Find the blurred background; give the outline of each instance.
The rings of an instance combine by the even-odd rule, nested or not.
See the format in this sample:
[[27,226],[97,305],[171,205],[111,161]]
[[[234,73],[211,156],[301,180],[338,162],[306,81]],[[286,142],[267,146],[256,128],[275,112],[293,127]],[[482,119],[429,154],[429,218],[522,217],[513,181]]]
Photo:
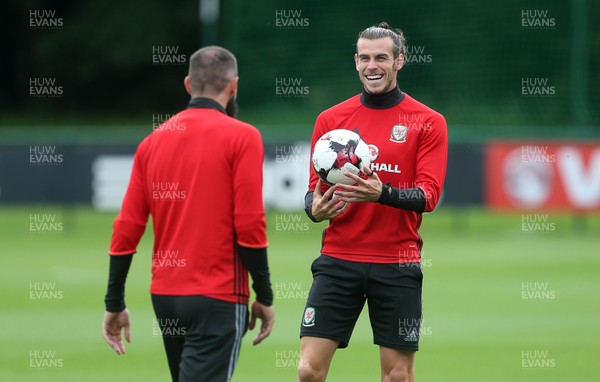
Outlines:
[[[4,161],[13,164],[1,172],[1,202],[91,202],[102,187],[93,181],[91,169],[100,154],[131,154],[139,141],[172,115],[185,108],[188,98],[182,84],[190,56],[200,45],[221,44],[237,55],[240,69],[239,118],[260,128],[270,156],[298,154],[299,147],[289,147],[309,140],[317,113],[361,91],[353,64],[357,32],[383,20],[404,30],[408,44],[407,63],[398,76],[402,90],[442,113],[448,121],[451,147],[446,203],[483,203],[482,165],[485,145],[492,140],[591,140],[600,137],[600,92],[595,91],[600,81],[600,72],[592,70],[600,65],[600,30],[594,22],[600,11],[597,1],[560,1],[448,2],[359,3],[351,5],[334,1],[325,3],[280,1],[245,2],[222,0],[160,2],[132,0],[118,6],[111,2],[28,1],[8,2],[4,7],[3,37],[7,59],[1,61],[0,132]],[[277,177],[281,184],[269,178],[267,188],[287,193],[283,205],[304,194],[304,178],[286,168],[291,175]],[[30,149],[39,155],[38,148],[66,156],[61,166],[29,166]],[[306,164],[295,161],[304,177]],[[35,176],[22,178],[23,171],[36,172]],[[123,189],[127,176],[114,186]],[[293,156],[279,159],[292,165]],[[103,181],[114,181],[119,175],[114,174]],[[279,204],[267,195],[267,204]],[[55,180],[40,184],[40,178]]]
[[[298,324],[310,283],[310,262],[318,255],[321,225],[311,224],[301,211],[308,178],[309,144],[314,121],[320,112],[362,91],[353,63],[357,35],[363,28],[385,21],[403,30],[408,42],[408,60],[398,77],[400,89],[446,116],[450,147],[446,184],[439,208],[423,220],[426,319],[416,373],[426,380],[545,381],[558,380],[591,381],[599,377],[591,355],[600,352],[599,290],[600,252],[600,70],[600,2],[591,0],[421,1],[238,1],[230,0],[168,1],[7,1],[2,4],[0,79],[0,288],[8,300],[0,320],[3,342],[1,380],[167,380],[167,371],[148,296],[152,231],[148,229],[128,283],[128,303],[139,328],[129,355],[116,359],[103,342],[99,331],[108,260],[106,256],[113,219],[120,206],[137,144],[167,119],[186,107],[189,98],[183,86],[190,55],[201,46],[216,44],[229,48],[238,58],[240,85],[238,96],[239,118],[256,126],[262,134],[266,150],[264,189],[279,327],[269,343],[254,350],[245,343],[236,377],[240,381],[293,380],[298,347]],[[369,381],[378,379],[377,349],[372,345],[368,320],[360,318],[351,347],[335,357],[330,381]]]

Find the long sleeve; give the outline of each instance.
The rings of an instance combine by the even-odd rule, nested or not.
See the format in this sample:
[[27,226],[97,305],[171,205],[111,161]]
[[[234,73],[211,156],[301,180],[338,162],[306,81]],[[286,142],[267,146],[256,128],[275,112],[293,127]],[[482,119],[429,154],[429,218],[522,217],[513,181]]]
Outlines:
[[137,246],[145,230],[149,214],[149,203],[148,205],[143,168],[144,142],[139,146],[134,158],[134,162],[128,187],[123,202],[121,209],[113,224],[113,233],[109,253],[111,255],[118,255],[131,254],[137,252]]
[[250,248],[267,248],[266,225],[262,193],[264,149],[260,135],[257,129],[252,129],[240,139],[234,146],[235,153],[233,167],[233,198],[234,226],[238,244]]
[[415,185],[423,190],[426,199],[424,212],[430,212],[434,210],[441,196],[443,186],[445,178],[448,150],[448,138],[446,121],[443,116],[439,114],[435,114],[432,119],[428,128],[423,129],[416,157],[416,170]]
[[269,306],[273,304],[273,293],[270,278],[270,274],[267,256],[267,248],[250,248],[242,246],[239,246],[239,250],[245,264],[252,278],[252,287],[256,294],[256,300],[265,305]]
[[107,291],[105,297],[105,303],[106,311],[111,312],[122,312],[126,307],[124,298],[125,292],[125,286],[126,280],[132,260],[134,254],[127,254],[129,255],[110,256],[109,275],[107,286]]

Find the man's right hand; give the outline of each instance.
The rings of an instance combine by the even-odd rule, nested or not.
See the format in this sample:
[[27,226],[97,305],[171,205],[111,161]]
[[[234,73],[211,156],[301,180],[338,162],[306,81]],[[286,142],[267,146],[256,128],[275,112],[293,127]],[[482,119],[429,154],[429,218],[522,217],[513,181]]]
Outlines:
[[349,207],[351,203],[340,201],[340,197],[334,194],[336,186],[331,186],[323,195],[321,192],[321,188],[322,184],[320,178],[315,187],[313,194],[312,210],[311,213],[316,220],[320,221],[332,219],[344,213]]

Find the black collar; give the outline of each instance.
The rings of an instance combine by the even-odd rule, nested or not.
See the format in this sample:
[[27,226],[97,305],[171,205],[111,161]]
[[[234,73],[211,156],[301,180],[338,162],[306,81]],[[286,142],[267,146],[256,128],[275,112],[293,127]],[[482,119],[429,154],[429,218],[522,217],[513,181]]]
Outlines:
[[194,108],[202,108],[215,109],[225,114],[226,113],[225,108],[213,99],[204,97],[199,97],[195,98],[192,98],[188,104],[187,109]]
[[392,107],[398,105],[404,98],[405,94],[400,91],[399,87],[396,87],[387,93],[379,95],[374,95],[367,92],[363,88],[363,91],[360,97],[360,100],[363,105],[369,108],[376,109],[384,109]]

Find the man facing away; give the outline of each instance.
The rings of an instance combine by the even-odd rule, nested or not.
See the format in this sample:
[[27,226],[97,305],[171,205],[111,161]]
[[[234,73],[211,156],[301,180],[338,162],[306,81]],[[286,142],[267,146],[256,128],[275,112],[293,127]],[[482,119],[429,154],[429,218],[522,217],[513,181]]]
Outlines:
[[[264,150],[259,130],[230,116],[225,113],[236,108],[234,100],[238,86],[237,63],[233,54],[219,46],[209,46],[199,50],[190,57],[189,73],[184,82],[191,99],[187,108],[172,117],[142,141],[136,152],[130,180],[120,213],[115,219],[110,251],[110,267],[103,330],[104,338],[117,354],[125,354],[121,333],[124,329],[126,341],[130,342],[129,315],[124,302],[124,285],[133,255],[147,223],[148,216],[152,215],[155,240],[153,247],[151,297],[156,317],[155,325],[160,328],[173,381],[206,381],[225,382],[231,379],[239,354],[242,337],[248,328],[253,329],[257,318],[261,320],[260,332],[252,343],[258,344],[270,334],[274,321],[273,297],[267,258],[266,228],[262,194],[262,171]],[[256,295],[248,322],[248,273],[251,274]]]
[[405,62],[406,46],[402,32],[391,28],[386,22],[361,31],[356,45],[355,64],[363,88],[363,92],[321,113],[317,118],[312,138],[312,147],[326,131],[341,128],[356,131],[369,145],[372,158],[371,168],[363,168],[364,178],[345,173],[357,183],[353,185],[339,184],[329,187],[321,182],[312,167],[305,204],[308,217],[315,222],[330,220],[323,233],[321,255],[312,264],[313,283],[306,304],[300,330],[301,346],[298,374],[298,381],[325,381],[335,349],[347,347],[355,324],[366,301],[375,343],[380,349],[381,381],[414,381],[414,360],[418,345],[422,316],[421,292],[423,276],[420,265],[422,242],[418,232],[424,212],[433,211],[440,197],[445,177],[447,154],[447,126],[443,116],[399,90],[396,77]]

